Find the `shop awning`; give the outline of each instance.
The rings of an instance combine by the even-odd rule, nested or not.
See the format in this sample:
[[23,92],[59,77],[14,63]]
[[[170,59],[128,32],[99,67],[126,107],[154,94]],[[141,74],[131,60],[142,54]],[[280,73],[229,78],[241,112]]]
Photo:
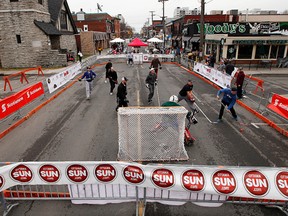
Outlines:
[[288,40],[233,40],[232,43],[235,44],[251,45],[256,44],[263,45],[267,44],[265,45],[269,45],[273,44],[276,45],[280,45],[288,43]]
[[189,41],[191,37],[182,37],[182,40],[185,41]]
[[190,42],[199,42],[200,41],[200,37],[192,37],[190,40]]

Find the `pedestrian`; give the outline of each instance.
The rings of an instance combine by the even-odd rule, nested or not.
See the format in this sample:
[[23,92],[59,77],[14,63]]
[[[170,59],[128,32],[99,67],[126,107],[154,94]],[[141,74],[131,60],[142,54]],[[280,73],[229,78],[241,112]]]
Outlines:
[[78,54],[78,58],[80,63],[82,62],[82,59],[83,55],[81,51],[79,50]]
[[116,84],[118,84],[118,80],[116,79],[118,79],[117,72],[112,68],[114,67],[111,67],[108,73],[108,76],[110,84],[110,95],[113,95],[113,91],[115,87]]
[[223,72],[225,71],[226,64],[225,66],[224,61],[221,60],[219,66],[217,68],[218,71]]
[[96,73],[92,71],[91,67],[88,66],[86,71],[83,75],[79,80],[80,81],[85,78],[86,90],[86,97],[88,101],[90,98],[93,86],[93,82],[92,82],[96,77]]
[[109,80],[108,73],[109,71],[112,66],[112,63],[110,59],[107,64],[105,66],[106,71],[105,78],[105,83],[107,83],[108,78]]
[[217,122],[222,122],[222,118],[224,111],[225,106],[227,106],[227,110],[230,111],[233,117],[236,121],[238,120],[237,115],[233,107],[236,102],[237,98],[236,96],[237,92],[237,88],[233,87],[234,88],[226,88],[222,89],[217,92],[217,99],[220,100],[220,95],[223,94],[223,96],[221,100],[221,107],[219,115]]
[[150,68],[154,68],[156,74],[157,80],[158,78],[158,65],[161,70],[162,68],[161,63],[157,56],[158,55],[154,55],[154,57],[152,61],[151,60]]
[[152,101],[152,99],[154,95],[154,89],[157,84],[157,80],[156,82],[157,76],[155,72],[154,68],[151,68],[149,73],[147,77],[146,78],[145,83],[146,81],[146,86],[149,90],[148,101],[148,103],[151,103]]
[[245,74],[242,67],[239,67],[238,73],[236,79],[235,84],[237,88],[237,95],[238,99],[241,99],[243,96],[243,91],[242,89],[245,77]]
[[101,46],[98,48],[98,52],[100,56],[102,51],[103,50]]
[[178,102],[179,102],[184,99],[192,111],[193,109],[194,111],[193,103],[194,105],[195,100],[192,93],[193,87],[193,85],[192,80],[188,80],[187,84],[183,86],[183,87],[180,91],[178,95]]
[[214,65],[216,61],[216,59],[213,54],[212,52],[209,57],[208,66],[212,67],[213,69],[214,67]]
[[231,76],[234,70],[235,69],[233,63],[232,65],[231,61],[228,61],[228,62],[225,68],[226,74]]
[[127,99],[127,87],[126,87],[128,79],[126,77],[122,77],[121,82],[118,87],[117,92],[117,100],[118,104],[116,108],[116,112],[117,112],[119,107],[128,107],[128,103],[129,101]]

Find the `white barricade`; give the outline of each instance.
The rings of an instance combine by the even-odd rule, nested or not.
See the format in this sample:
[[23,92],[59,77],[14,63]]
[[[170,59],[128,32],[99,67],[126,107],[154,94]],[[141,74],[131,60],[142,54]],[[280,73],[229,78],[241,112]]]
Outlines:
[[235,73],[237,70],[237,68],[235,68],[231,76],[224,73],[201,63],[198,63],[198,62],[194,64],[194,68],[193,71],[203,76],[209,80],[222,88],[231,87],[231,82]]
[[84,162],[23,162],[7,165],[0,168],[0,192],[17,185],[75,185],[92,184],[112,185],[116,184],[161,190],[179,193],[187,192],[208,194],[217,196],[220,195],[237,197],[288,201],[288,173],[287,168],[263,167],[219,167],[215,166],[167,165],[162,164],[156,165],[143,165],[136,163],[112,162]]
[[81,73],[82,73],[80,61],[79,63],[75,64],[68,68],[64,70],[59,73],[49,77],[49,78],[46,79],[46,82],[50,93],[51,93],[63,86],[77,75]]

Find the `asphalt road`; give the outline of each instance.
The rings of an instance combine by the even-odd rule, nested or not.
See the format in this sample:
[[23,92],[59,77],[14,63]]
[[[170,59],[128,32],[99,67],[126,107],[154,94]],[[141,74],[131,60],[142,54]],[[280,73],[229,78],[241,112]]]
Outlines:
[[[85,82],[78,82],[46,106],[17,128],[3,138],[0,142],[0,155],[1,161],[98,161],[102,160],[113,161],[117,159],[118,145],[118,128],[115,95],[109,96],[109,84],[104,84],[104,66],[93,68],[98,75],[95,81],[95,86],[90,100],[85,99]],[[175,65],[164,64],[163,69],[159,71],[158,93],[154,95],[152,106],[157,106],[168,100],[170,96],[178,93],[188,79],[192,79],[194,84],[194,93],[196,97],[196,103],[202,112],[197,114],[198,124],[191,126],[191,132],[197,139],[194,146],[186,147],[190,160],[182,163],[198,165],[255,166],[288,166],[287,154],[288,146],[287,138],[267,126],[256,128],[249,123],[261,121],[238,105],[234,106],[240,118],[238,122],[234,121],[229,113],[224,113],[224,122],[219,124],[213,124],[208,122],[217,120],[220,104],[216,97],[217,90],[203,81]],[[36,201],[32,202],[23,202],[11,212],[11,215],[127,215],[135,215],[135,203],[100,205],[73,205],[67,201]],[[146,215],[245,215],[285,215],[278,210],[256,205],[225,204],[217,208],[206,208],[187,203],[182,206],[169,206],[156,203],[147,203]],[[144,84],[148,71],[148,64],[144,64],[144,68],[136,66],[130,67],[122,63],[114,63],[113,66],[119,77],[125,76],[129,79],[128,84],[128,98],[131,106],[148,106],[147,100],[148,92]],[[181,101],[181,105],[188,107],[186,103]]]

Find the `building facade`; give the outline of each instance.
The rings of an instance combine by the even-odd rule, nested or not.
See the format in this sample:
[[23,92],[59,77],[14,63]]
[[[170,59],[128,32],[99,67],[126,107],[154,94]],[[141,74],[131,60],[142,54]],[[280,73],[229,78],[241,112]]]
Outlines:
[[41,66],[67,66],[67,53],[76,53],[76,41],[74,35],[77,31],[74,23],[66,0],[31,0],[27,1],[19,0],[2,0],[0,3],[0,29],[0,60],[3,68],[17,68]]
[[77,36],[77,46],[79,50],[81,50],[84,55],[89,55],[96,54],[99,48],[107,48],[110,46],[109,41],[116,37],[120,37],[120,23],[121,19],[117,17],[113,17],[106,13],[85,13],[81,8],[80,12],[73,14],[73,18],[76,25],[79,33]]

